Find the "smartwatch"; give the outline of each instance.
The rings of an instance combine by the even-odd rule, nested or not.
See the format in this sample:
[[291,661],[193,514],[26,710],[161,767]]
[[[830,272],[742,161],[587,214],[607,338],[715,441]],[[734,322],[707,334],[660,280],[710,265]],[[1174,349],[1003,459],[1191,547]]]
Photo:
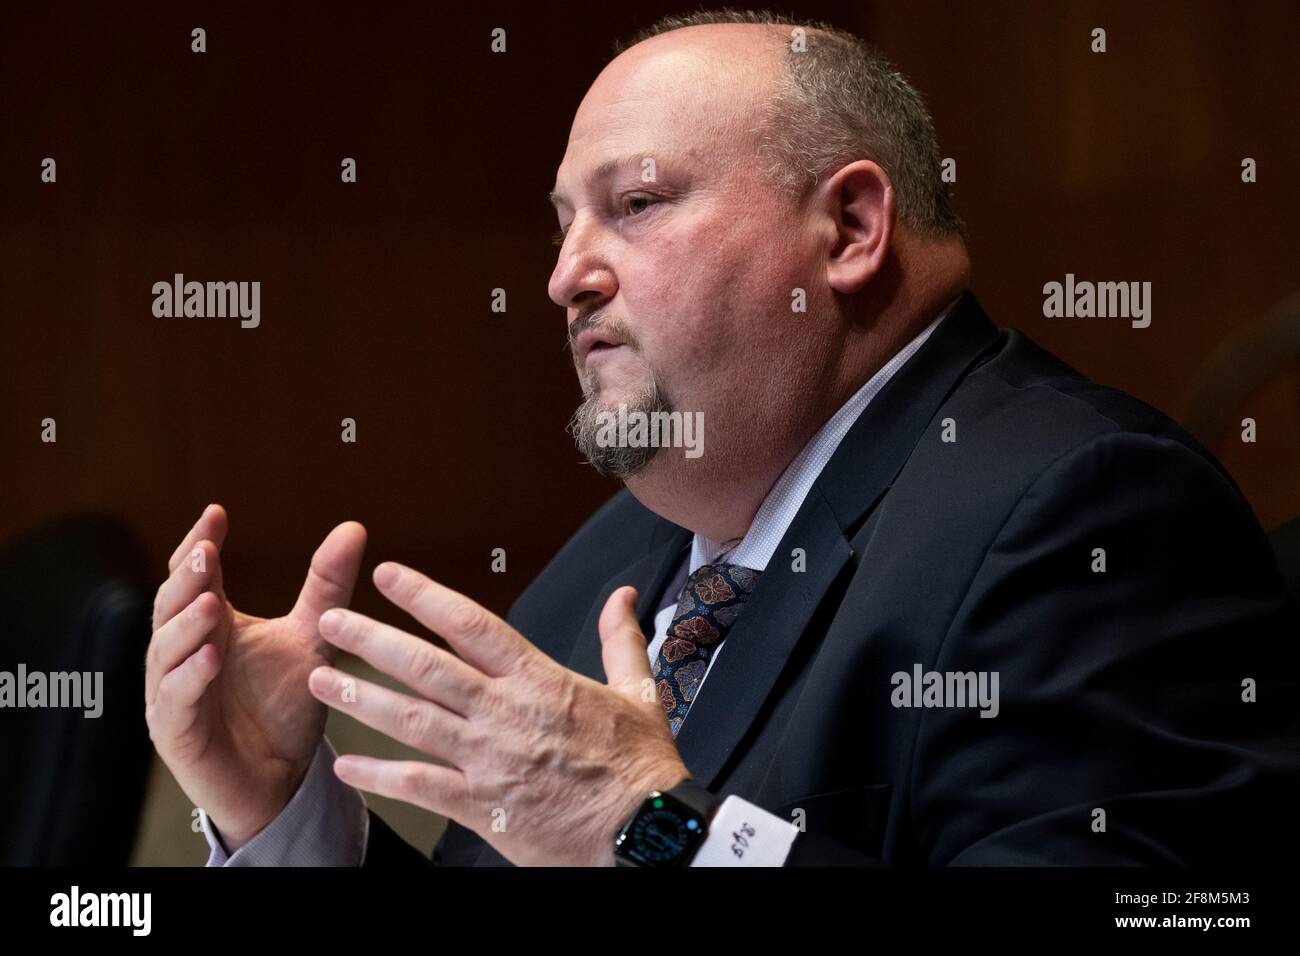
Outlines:
[[688,866],[706,837],[709,824],[722,801],[689,777],[667,791],[652,791],[622,828],[614,842],[615,865],[626,866],[659,867]]

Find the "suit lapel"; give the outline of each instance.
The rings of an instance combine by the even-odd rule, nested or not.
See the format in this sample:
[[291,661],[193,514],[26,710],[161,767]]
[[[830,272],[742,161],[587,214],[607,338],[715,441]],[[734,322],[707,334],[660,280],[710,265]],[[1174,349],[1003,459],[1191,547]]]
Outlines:
[[[831,510],[814,487],[790,527],[739,616],[731,628],[677,736],[677,748],[695,780],[707,788],[712,788],[725,764],[750,727],[808,627],[825,594],[853,554]],[[793,571],[790,553],[797,546],[806,552],[806,570]]]
[[[998,332],[968,290],[913,357],[900,368],[854,423],[812,488],[727,637],[677,737],[678,748],[693,777],[708,789],[716,787],[727,762],[744,738],[800,644],[826,594],[854,556],[846,534],[881,500],[947,397],[978,360],[998,339]],[[793,571],[792,551],[802,547],[806,556],[806,570]]]
[[662,593],[686,556],[683,552],[691,543],[692,533],[663,520],[656,528],[646,555],[615,574],[602,585],[582,627],[568,663],[570,669],[603,683],[607,680],[604,671],[598,627],[599,616],[610,594],[619,587],[632,584],[638,590],[637,615],[643,633],[651,640],[654,633],[654,617],[663,597]]

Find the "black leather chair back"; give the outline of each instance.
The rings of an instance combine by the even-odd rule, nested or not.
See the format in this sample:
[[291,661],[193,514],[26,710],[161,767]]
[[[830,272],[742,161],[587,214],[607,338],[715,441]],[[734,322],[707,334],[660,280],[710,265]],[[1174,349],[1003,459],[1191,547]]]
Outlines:
[[0,865],[125,865],[129,859],[138,823],[152,748],[143,716],[144,658],[150,636],[153,592],[144,551],[131,532],[115,520],[98,516],[73,516],[37,530],[0,549],[0,670],[17,676],[20,663],[28,673],[102,672],[101,715],[85,717],[86,708],[0,708]]

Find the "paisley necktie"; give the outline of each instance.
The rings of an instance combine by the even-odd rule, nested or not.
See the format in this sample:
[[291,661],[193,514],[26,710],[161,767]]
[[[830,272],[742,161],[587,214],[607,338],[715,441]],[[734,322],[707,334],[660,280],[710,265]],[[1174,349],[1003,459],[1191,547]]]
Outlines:
[[702,566],[690,575],[652,670],[659,700],[665,711],[673,736],[677,735],[714,655],[752,593],[760,572],[738,565],[721,563]]

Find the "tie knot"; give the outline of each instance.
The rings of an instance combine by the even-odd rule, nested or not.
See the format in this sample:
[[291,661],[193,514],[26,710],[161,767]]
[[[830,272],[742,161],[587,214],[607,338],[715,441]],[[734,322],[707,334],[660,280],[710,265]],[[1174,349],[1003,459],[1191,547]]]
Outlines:
[[[685,593],[697,599],[703,610],[737,600],[743,602],[753,589],[759,575],[758,571],[735,564],[718,563],[702,565],[688,577]],[[682,613],[679,605],[678,614]]]

